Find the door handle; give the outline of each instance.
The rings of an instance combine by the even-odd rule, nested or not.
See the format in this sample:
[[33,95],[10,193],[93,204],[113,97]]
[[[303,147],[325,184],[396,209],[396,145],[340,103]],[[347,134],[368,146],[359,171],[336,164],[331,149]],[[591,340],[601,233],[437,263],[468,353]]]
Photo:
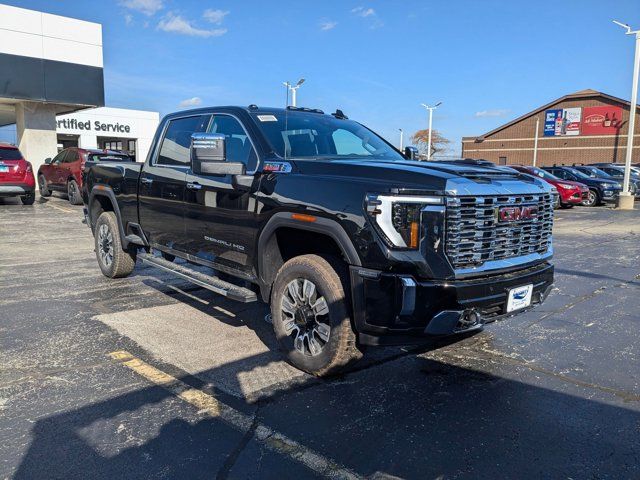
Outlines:
[[153,183],[153,179],[146,177],[142,177],[140,180],[141,183],[145,184],[149,184]]
[[200,190],[202,187],[202,185],[196,182],[192,182],[194,183],[187,183],[186,186],[188,189],[193,190]]

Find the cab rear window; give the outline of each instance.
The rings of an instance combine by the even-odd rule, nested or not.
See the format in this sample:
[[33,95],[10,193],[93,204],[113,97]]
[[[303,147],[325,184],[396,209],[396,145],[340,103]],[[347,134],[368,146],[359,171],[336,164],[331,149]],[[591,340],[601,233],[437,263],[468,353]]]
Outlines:
[[127,155],[105,154],[89,154],[89,161],[100,161],[123,162],[132,162],[133,158]]
[[1,148],[0,146],[0,160],[20,160],[23,158],[21,153],[18,149],[12,148]]

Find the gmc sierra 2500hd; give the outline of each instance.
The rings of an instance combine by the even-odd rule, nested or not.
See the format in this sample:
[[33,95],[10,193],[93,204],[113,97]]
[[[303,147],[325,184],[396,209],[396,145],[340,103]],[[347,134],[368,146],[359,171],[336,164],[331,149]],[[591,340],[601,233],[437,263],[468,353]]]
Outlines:
[[[274,332],[290,363],[314,375],[332,374],[360,356],[363,345],[413,344],[435,335],[449,335],[482,328],[486,322],[523,311],[544,301],[553,283],[552,248],[553,199],[550,185],[516,171],[466,162],[415,162],[415,149],[407,148],[403,154],[363,125],[349,119],[339,110],[330,116],[319,110],[293,107],[280,109],[253,106],[206,108],[171,114],[162,120],[145,163],[87,163],[84,171],[83,194],[86,220],[94,233],[96,257],[103,274],[112,278],[130,275],[137,259],[191,281],[200,286],[242,302],[261,300],[270,303]],[[208,275],[194,265],[214,268],[216,275]]]

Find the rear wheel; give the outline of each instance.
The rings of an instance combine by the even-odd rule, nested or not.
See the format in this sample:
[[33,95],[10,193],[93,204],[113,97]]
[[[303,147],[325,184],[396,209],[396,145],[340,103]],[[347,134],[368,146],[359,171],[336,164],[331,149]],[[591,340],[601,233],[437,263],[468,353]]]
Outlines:
[[599,205],[600,201],[600,199],[597,191],[590,189],[587,197],[584,201],[583,199],[582,205],[585,206],[591,207]]
[[117,218],[113,212],[108,211],[101,214],[96,223],[94,236],[96,257],[101,270],[104,275],[110,278],[119,278],[127,276],[134,270],[136,259],[135,250],[127,251],[123,250],[118,227]]
[[51,196],[52,193],[48,186],[46,179],[43,175],[39,175],[38,178],[39,190],[41,198],[42,197],[47,197]]
[[34,203],[35,199],[35,192],[31,192],[26,195],[21,196],[20,198],[23,205],[31,205]]
[[356,342],[356,336],[351,324],[348,275],[344,263],[336,258],[313,255],[303,255],[290,260],[281,267],[274,282],[271,302],[272,322],[277,339],[289,362],[298,368],[316,376],[324,376],[336,373],[363,356]]
[[72,179],[72,180],[68,181],[67,186],[67,191],[69,202],[73,205],[79,205],[83,203],[79,188],[79,187],[76,181]]

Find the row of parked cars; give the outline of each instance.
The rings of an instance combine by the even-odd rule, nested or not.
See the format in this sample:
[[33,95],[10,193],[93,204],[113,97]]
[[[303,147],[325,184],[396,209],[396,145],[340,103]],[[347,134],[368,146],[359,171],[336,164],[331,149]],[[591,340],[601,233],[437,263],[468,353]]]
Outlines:
[[[551,167],[515,166],[509,166],[518,171],[541,178],[554,186],[558,192],[557,207],[570,208],[575,205],[582,205],[591,207],[607,203],[612,204],[616,202],[623,188],[624,167],[619,164],[598,163],[586,165],[582,164],[564,165],[555,165]],[[630,191],[636,198],[640,197],[640,165],[631,166]]]
[[19,197],[24,205],[32,205],[35,199],[36,177],[41,197],[48,197],[55,191],[66,193],[70,202],[75,205],[82,204],[81,190],[82,184],[82,169],[87,161],[134,161],[132,157],[123,152],[106,150],[86,149],[72,147],[62,150],[53,158],[47,158],[44,163],[34,175],[32,164],[25,159],[18,148],[14,145],[0,142],[0,197]]
[[[26,206],[34,203],[36,179],[41,196],[48,197],[55,191],[66,193],[70,202],[75,205],[81,204],[82,170],[87,161],[133,161],[132,157],[123,152],[107,150],[86,149],[73,147],[62,150],[53,158],[48,158],[35,175],[30,163],[24,159],[18,148],[10,144],[0,143],[0,196],[18,196]],[[570,208],[575,205],[596,206],[605,203],[615,203],[621,191],[625,168],[619,164],[596,163],[590,164],[557,165],[542,168],[516,165],[508,167],[523,173],[538,177],[553,185],[558,191],[557,207]],[[630,191],[636,198],[640,198],[640,164],[632,166],[631,173]]]

